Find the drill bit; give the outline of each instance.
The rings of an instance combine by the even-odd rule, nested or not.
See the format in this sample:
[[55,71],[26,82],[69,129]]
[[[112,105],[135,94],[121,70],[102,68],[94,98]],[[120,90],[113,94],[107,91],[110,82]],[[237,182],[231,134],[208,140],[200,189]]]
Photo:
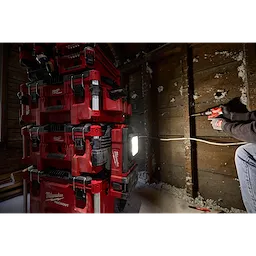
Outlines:
[[212,114],[212,111],[211,110],[207,110],[207,111],[197,113],[190,115],[191,117],[202,116],[207,116]]
[[205,114],[205,112],[199,112],[201,113],[192,114],[191,117],[200,116],[204,116]]

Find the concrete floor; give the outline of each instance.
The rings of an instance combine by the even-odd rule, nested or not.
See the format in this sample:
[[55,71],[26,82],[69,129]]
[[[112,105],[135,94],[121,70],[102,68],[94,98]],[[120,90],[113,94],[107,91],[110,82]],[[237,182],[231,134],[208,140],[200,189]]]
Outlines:
[[201,213],[203,212],[187,207],[190,205],[186,201],[178,198],[174,195],[165,191],[156,189],[149,186],[143,186],[135,189],[131,195],[124,210],[124,213]]
[[[188,207],[188,203],[172,194],[162,190],[158,190],[149,186],[143,186],[135,189],[131,195],[128,201],[124,210],[124,213],[203,213],[199,211]],[[0,213],[22,213],[23,209],[23,196],[19,196],[0,203]]]
[[[23,196],[20,196],[4,201],[0,203],[0,213],[23,213]],[[28,201],[29,199],[29,194],[28,196]]]

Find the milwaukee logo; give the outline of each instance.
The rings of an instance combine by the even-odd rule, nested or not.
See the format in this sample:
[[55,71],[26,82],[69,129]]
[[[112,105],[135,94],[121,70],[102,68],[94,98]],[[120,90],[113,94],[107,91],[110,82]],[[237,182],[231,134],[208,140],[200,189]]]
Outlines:
[[58,89],[52,90],[52,95],[57,95],[62,94],[62,92],[60,88],[56,88]]
[[57,193],[58,194],[53,194],[50,192],[46,192],[46,197],[47,201],[51,201],[53,199],[59,199],[59,200],[64,198],[63,194]]
[[69,207],[69,204],[64,203],[59,201],[54,201],[54,203],[65,207]]
[[58,142],[62,142],[65,140],[60,136],[54,136],[53,139],[54,141]]
[[117,151],[113,151],[112,154],[114,163],[116,167],[119,167],[119,159],[118,161],[119,152]]
[[50,192],[46,192],[46,201],[49,201],[54,203],[65,207],[69,207],[69,204],[62,202],[61,203],[62,198],[63,200],[64,198],[63,194],[57,193],[58,194],[53,194]]

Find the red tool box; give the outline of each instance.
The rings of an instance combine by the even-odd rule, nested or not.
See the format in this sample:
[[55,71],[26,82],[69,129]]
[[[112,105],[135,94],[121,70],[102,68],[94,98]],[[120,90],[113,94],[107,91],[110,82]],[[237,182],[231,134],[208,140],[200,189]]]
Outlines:
[[60,171],[40,172],[34,168],[29,168],[30,192],[30,212],[33,213],[106,213],[114,213],[114,197],[109,194],[109,184],[108,180],[95,180],[89,176],[85,176],[71,177],[68,172]]
[[19,48],[19,59],[21,66],[25,68],[27,72],[28,78],[30,81],[45,80],[49,80],[56,75],[57,67],[56,63],[55,58],[54,44],[38,43],[30,44],[21,44]]
[[27,68],[33,68],[38,66],[38,64],[35,58],[35,56],[33,56],[33,50],[34,44],[32,43],[28,43],[26,44],[21,44],[19,47],[19,61],[21,66]]
[[78,75],[69,75],[64,78],[64,84],[49,85],[45,84],[42,80],[28,85],[22,84],[18,96],[20,99],[21,106],[20,115],[20,121],[27,123],[35,123],[38,125],[43,125],[49,123],[71,123],[75,125],[85,121],[100,122],[122,123],[125,119],[125,115],[131,115],[131,105],[127,103],[126,98],[127,94],[124,89],[118,87],[108,79],[101,80],[99,71],[91,70]]
[[73,73],[82,72],[87,69],[95,69],[99,71],[103,77],[107,77],[111,79],[120,86],[120,72],[108,59],[104,54],[98,45],[88,44],[85,43],[81,44],[57,43],[56,46],[57,56],[58,54],[57,60],[60,74],[69,74]]
[[36,166],[38,170],[42,171],[48,168],[54,168],[67,170],[71,170],[72,176],[78,176],[84,173],[96,174],[104,170],[110,170],[111,160],[111,127],[108,125],[93,125],[88,124],[76,127],[71,125],[49,125],[38,127],[26,127],[22,128],[23,146],[23,159],[24,163]]
[[86,69],[94,69],[95,61],[95,49],[85,44],[73,44],[59,43],[57,44],[56,45],[56,51],[58,55],[57,59],[59,71],[60,74],[66,74],[84,71]]
[[97,44],[94,49],[95,49],[95,69],[100,71],[102,76],[109,78],[111,78],[116,84],[120,85],[120,81],[121,77],[120,72],[112,63],[104,54],[100,47]]
[[[23,182],[25,196],[26,192],[26,182],[29,181],[30,189],[30,213],[113,213],[115,201],[123,208],[127,199],[137,182],[137,165],[135,161],[135,156],[138,151],[138,138],[125,123],[127,116],[131,115],[131,105],[127,102],[128,94],[125,89],[120,87],[120,72],[108,59],[98,45],[86,43],[68,43],[46,44],[36,43],[32,44],[22,44],[20,51],[20,64],[26,68],[30,82],[20,85],[20,90],[17,95],[20,100],[20,123],[29,125],[21,129],[23,141],[23,162],[32,166],[28,168],[29,177],[25,178]],[[24,195],[24,208],[26,212],[26,200]]]
[[74,52],[81,51],[85,48],[83,47],[89,46],[93,48],[96,46],[96,40],[56,40],[56,48],[57,52],[62,54],[65,55],[71,54],[73,49]]

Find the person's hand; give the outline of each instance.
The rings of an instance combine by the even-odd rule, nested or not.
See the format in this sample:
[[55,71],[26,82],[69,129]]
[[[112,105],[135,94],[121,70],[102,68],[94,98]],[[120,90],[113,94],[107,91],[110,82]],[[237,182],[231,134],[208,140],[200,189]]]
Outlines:
[[226,106],[228,105],[225,105],[221,106],[223,114],[223,117],[227,119],[231,120],[231,114],[230,107]]
[[211,124],[214,130],[222,131],[222,126],[225,121],[225,119],[219,118],[215,118],[211,120]]

